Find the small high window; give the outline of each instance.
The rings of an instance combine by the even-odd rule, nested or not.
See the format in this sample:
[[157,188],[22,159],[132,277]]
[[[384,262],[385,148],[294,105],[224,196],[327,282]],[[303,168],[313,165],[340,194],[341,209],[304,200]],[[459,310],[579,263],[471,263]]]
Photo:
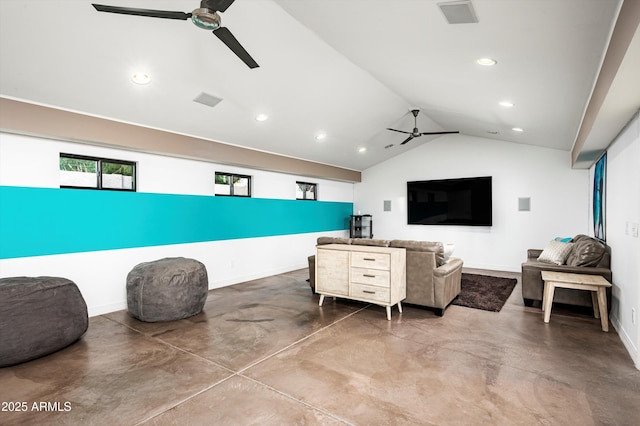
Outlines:
[[317,183],[300,182],[296,182],[296,199],[301,200],[317,200]]
[[251,177],[246,175],[232,174],[233,173],[215,172],[215,195],[229,196],[250,197],[251,195]]
[[59,162],[60,178],[60,188],[67,188],[102,189],[108,190],[136,191],[136,163],[122,160],[117,160],[71,154],[61,153]]

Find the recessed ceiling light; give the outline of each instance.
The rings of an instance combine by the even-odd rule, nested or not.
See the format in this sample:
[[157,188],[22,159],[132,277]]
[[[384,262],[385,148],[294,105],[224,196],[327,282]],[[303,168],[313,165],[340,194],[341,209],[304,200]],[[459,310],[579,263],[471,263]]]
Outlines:
[[517,132],[523,132],[523,129],[518,127],[514,127],[513,126],[512,131]]
[[265,121],[270,117],[267,114],[261,113],[263,114],[259,114],[254,118],[258,121],[263,122],[261,121]]
[[322,132],[317,134],[316,133],[315,139],[319,141],[323,140],[327,138],[327,134]]
[[476,60],[476,63],[480,65],[487,66],[492,66],[498,63],[497,62],[497,61],[493,59],[489,58],[481,58]]
[[151,79],[149,74],[142,72],[136,72],[131,77],[133,82],[140,85],[144,85],[149,83]]
[[366,151],[367,149],[366,147],[362,147],[358,149],[358,152],[362,153]]
[[514,105],[515,104],[509,101],[502,101],[498,103],[500,104],[498,105],[505,107],[513,107]]

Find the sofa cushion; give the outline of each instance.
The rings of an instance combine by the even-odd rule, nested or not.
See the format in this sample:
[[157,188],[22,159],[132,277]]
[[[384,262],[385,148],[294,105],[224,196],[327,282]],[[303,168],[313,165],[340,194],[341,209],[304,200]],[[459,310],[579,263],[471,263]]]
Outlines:
[[351,240],[350,238],[330,237],[318,237],[317,241],[317,245],[336,244],[351,244]]
[[409,240],[392,240],[389,245],[391,247],[404,248],[408,251],[429,252],[433,252],[435,255],[436,263],[436,267],[442,266],[446,263],[444,253],[444,246],[442,242],[417,241]]
[[355,238],[351,240],[351,244],[356,245],[369,246],[388,247],[389,245],[389,240],[373,239],[359,238]]
[[594,267],[599,264],[606,252],[606,248],[603,243],[593,238],[583,235],[577,235],[572,241],[574,245],[573,249],[566,260],[566,264],[570,266],[579,266]]
[[541,262],[554,264],[557,265],[563,265],[570,253],[573,247],[574,243],[567,243],[555,240],[551,240],[546,246],[543,251],[540,255],[537,260]]

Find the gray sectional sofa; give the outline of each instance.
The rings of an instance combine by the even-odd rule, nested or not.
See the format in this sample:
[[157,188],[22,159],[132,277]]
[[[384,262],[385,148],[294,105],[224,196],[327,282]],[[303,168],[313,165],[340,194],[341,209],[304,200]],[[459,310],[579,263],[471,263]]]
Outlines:
[[[317,241],[317,245],[330,244],[347,244],[406,248],[406,292],[407,296],[403,303],[423,306],[433,309],[437,315],[442,316],[446,307],[460,294],[463,261],[458,258],[445,259],[444,245],[440,242],[417,241],[407,240],[387,240],[373,239],[320,237]],[[310,286],[315,292],[315,256],[309,256],[309,264]]]

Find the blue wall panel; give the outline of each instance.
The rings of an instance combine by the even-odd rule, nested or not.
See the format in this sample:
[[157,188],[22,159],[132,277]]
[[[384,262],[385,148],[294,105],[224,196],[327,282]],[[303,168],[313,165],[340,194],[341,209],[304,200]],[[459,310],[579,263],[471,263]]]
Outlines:
[[203,196],[146,193],[0,186],[0,259],[57,254],[175,244],[294,234],[348,229],[348,218],[353,208],[353,203],[250,198]]

